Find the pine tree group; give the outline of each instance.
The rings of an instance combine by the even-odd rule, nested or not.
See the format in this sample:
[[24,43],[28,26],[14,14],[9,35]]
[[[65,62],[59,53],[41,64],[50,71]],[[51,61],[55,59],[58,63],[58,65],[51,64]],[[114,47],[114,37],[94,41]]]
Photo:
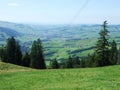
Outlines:
[[22,53],[21,48],[18,42],[19,41],[16,41],[14,37],[12,37],[7,39],[7,43],[6,46],[2,46],[0,49],[0,59],[4,62],[6,62],[18,65],[22,65],[22,66],[34,68],[39,69],[45,69],[46,67],[43,54],[42,47],[40,39],[39,38],[36,42],[35,40],[32,46],[30,56],[28,52],[26,52],[23,56]]
[[98,39],[96,46],[96,50],[95,50],[94,54],[90,55],[88,55],[88,58],[86,64],[91,67],[92,64],[92,68],[93,67],[99,66],[98,67],[112,65],[118,64],[117,63],[119,60],[120,53],[117,53],[120,51],[117,49],[117,45],[114,39],[112,43],[109,42],[109,37],[108,33],[109,33],[107,24],[107,20],[106,22],[105,20],[102,26],[102,29],[99,34],[100,36]]

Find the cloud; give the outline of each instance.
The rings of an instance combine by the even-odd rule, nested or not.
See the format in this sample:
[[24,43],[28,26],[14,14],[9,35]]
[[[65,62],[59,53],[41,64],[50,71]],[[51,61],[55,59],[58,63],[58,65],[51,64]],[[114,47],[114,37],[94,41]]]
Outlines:
[[17,3],[16,3],[8,3],[8,6],[13,7],[17,7],[21,5]]

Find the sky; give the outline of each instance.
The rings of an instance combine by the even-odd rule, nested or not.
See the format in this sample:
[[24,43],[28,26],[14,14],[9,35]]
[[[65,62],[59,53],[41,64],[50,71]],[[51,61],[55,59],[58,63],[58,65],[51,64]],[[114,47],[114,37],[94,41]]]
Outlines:
[[0,0],[0,20],[3,21],[16,22],[29,23],[48,24],[100,24],[105,20],[106,20],[111,24],[120,24],[120,0]]

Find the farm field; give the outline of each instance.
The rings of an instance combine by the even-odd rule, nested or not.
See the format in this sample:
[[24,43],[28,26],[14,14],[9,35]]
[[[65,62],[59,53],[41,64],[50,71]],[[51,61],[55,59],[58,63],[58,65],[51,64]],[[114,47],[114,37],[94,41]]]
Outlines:
[[22,67],[10,64],[8,64],[0,62],[0,90],[120,90],[120,74],[119,69],[120,71],[120,65],[97,68],[90,68],[66,69],[62,69],[48,70],[50,69],[44,70],[38,70]]

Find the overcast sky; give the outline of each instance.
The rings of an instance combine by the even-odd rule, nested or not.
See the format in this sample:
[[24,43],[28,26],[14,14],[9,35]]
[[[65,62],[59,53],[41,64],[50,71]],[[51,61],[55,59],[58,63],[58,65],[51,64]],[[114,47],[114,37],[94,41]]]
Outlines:
[[74,24],[78,23],[87,24],[100,24],[105,20],[109,20],[107,21],[111,24],[120,24],[120,0],[0,0],[0,20],[4,21],[17,22],[32,23],[51,24]]

